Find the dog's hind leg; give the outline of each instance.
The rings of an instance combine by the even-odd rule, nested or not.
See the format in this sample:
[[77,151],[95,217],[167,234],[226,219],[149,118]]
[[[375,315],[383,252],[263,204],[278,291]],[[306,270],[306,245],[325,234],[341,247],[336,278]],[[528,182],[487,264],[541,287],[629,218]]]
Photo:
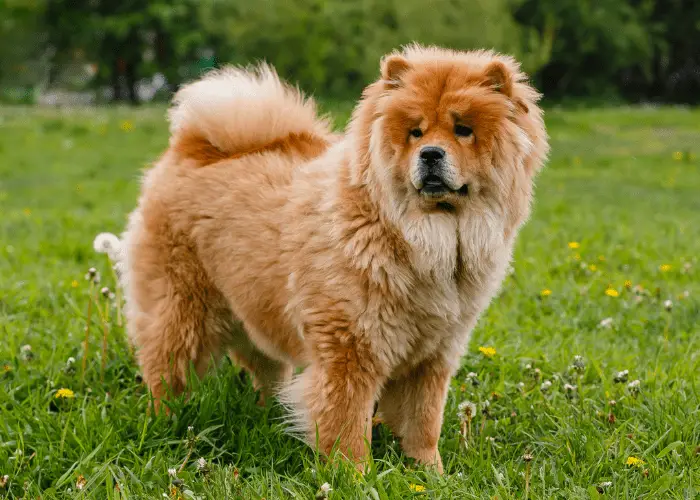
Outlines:
[[182,236],[170,232],[164,223],[156,230],[147,231],[138,219],[132,222],[128,236],[127,305],[126,309],[129,334],[137,349],[138,360],[143,372],[144,380],[156,400],[156,406],[161,407],[161,399],[184,392],[190,365],[200,377],[207,369],[212,359],[218,357],[232,326],[232,318],[230,309],[218,290],[213,286],[198,259],[195,250]]
[[293,373],[293,364],[273,359],[264,353],[251,342],[241,324],[234,331],[229,349],[229,355],[236,364],[250,373],[253,379],[254,388],[260,391],[258,405],[265,405],[266,399],[276,394],[284,385],[290,381]]

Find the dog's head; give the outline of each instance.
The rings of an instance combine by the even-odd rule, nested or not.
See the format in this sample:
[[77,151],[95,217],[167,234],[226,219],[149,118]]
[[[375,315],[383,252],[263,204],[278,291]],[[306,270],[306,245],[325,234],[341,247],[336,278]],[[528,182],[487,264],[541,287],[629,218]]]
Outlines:
[[[418,216],[422,213],[447,212],[458,216],[487,205],[502,212],[504,218],[512,217],[516,225],[526,217],[533,176],[541,167],[548,150],[546,133],[537,101],[540,95],[527,84],[514,59],[487,51],[459,52],[431,47],[412,46],[386,56],[381,62],[381,79],[366,89],[363,101],[356,111],[352,126],[361,139],[359,149],[366,159],[364,173],[365,183],[375,183],[377,196],[387,198],[395,217]],[[510,204],[524,207],[521,214],[507,214]]]

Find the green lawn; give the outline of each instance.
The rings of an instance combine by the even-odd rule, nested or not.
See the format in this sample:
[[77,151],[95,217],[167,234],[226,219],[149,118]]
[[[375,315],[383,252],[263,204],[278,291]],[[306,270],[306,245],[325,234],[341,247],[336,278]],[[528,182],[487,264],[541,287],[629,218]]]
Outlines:
[[[447,473],[441,477],[410,464],[386,428],[375,428],[372,471],[360,478],[348,465],[328,466],[306,446],[285,435],[280,407],[259,408],[250,381],[226,360],[218,371],[197,383],[190,401],[176,403],[173,417],[148,417],[149,400],[113,309],[110,316],[107,355],[102,373],[102,321],[93,306],[86,374],[82,375],[84,333],[90,292],[83,275],[93,265],[102,272],[104,285],[115,285],[105,258],[92,250],[93,237],[100,231],[121,232],[137,197],[139,171],[162,152],[168,140],[163,108],[66,110],[0,109],[0,477],[0,498],[149,498],[176,497],[268,499],[313,498],[325,481],[331,485],[330,499],[439,498],[666,498],[691,499],[700,496],[700,261],[700,110],[660,109],[549,110],[547,118],[552,144],[552,159],[539,178],[533,216],[519,238],[512,275],[481,320],[451,390],[440,445]],[[479,405],[465,447],[456,406],[465,399]],[[614,383],[615,373],[629,369],[628,382]],[[74,391],[74,399],[55,397],[61,387]],[[479,352],[480,345],[496,348],[493,358]],[[206,459],[208,471],[197,470],[197,459]],[[182,469],[173,480],[167,469]],[[576,354],[584,359],[572,368]],[[630,457],[644,462],[629,466]],[[477,386],[467,373],[476,372]]]

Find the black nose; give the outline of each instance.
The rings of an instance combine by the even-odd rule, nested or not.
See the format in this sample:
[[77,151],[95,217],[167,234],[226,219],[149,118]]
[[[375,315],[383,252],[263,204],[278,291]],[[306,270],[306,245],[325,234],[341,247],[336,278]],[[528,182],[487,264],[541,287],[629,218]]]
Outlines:
[[423,162],[428,166],[432,166],[444,158],[445,152],[442,148],[433,146],[429,146],[423,148],[420,152],[420,157]]

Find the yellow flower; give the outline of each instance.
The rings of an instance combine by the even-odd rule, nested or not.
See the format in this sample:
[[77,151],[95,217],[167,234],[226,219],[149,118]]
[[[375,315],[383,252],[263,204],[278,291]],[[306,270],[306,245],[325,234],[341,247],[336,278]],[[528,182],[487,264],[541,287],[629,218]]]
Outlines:
[[577,242],[573,241],[568,243],[568,247],[571,249],[576,249],[580,248],[580,244]]
[[77,280],[72,280],[71,285],[71,287],[75,288],[79,286],[79,284]]
[[418,492],[422,492],[426,490],[425,486],[411,483],[410,485],[409,483],[409,489],[412,491]]
[[125,132],[129,132],[129,131],[133,130],[134,126],[132,122],[128,120],[123,120],[120,124],[120,129]]
[[589,270],[595,272],[597,270],[597,266],[593,264],[592,264],[590,265],[589,266]]
[[663,265],[659,266],[659,270],[662,272],[667,272],[671,270],[672,268],[673,267],[669,264],[661,264]]
[[551,295],[552,293],[552,291],[548,289],[543,289],[545,290],[542,290],[540,294],[541,294],[542,297],[546,297]]
[[683,159],[683,155],[682,152],[678,151],[675,151],[672,156],[675,161],[679,161]]
[[12,369],[9,364],[5,364],[4,366],[3,364],[3,372],[7,373],[11,371]]
[[24,210],[23,208],[23,212],[25,216],[31,216],[31,210],[29,208],[25,208]]
[[604,262],[606,260],[605,256],[601,255],[598,256],[599,261]]
[[629,457],[628,457],[626,461],[626,465],[640,467],[646,463],[642,460],[638,458],[631,456]]
[[630,280],[625,280],[624,285],[625,288],[630,289],[632,286],[632,281]]
[[63,398],[67,399],[71,399],[75,397],[75,395],[73,391],[69,389],[65,388],[60,388],[56,393],[54,397],[57,399]]
[[574,258],[576,261],[580,261],[581,259],[581,255],[578,253],[577,252],[574,256]]
[[481,346],[480,348],[479,346],[479,351],[486,357],[490,358],[494,356],[496,353],[496,349],[492,347],[485,346]]
[[617,297],[619,296],[619,292],[616,290],[612,288],[608,288],[607,290],[606,288],[605,294],[611,297]]

